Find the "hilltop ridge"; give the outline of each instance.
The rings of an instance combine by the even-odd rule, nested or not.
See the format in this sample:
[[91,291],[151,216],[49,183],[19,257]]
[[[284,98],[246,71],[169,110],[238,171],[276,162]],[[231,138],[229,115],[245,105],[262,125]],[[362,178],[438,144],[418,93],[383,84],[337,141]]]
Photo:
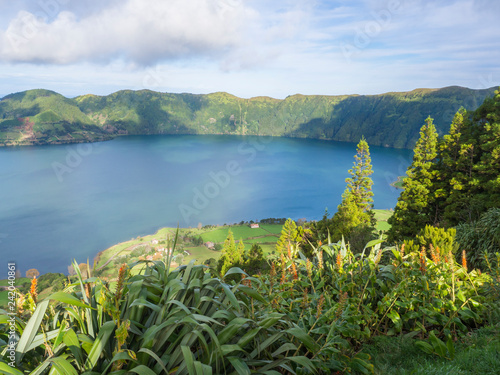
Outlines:
[[123,90],[104,96],[90,94],[69,98],[50,90],[36,89],[8,95],[0,100],[0,146],[49,144],[100,141],[122,135],[163,134],[222,134],[279,136],[355,142],[363,135],[371,145],[401,148],[412,148],[418,138],[420,128],[427,116],[433,117],[439,133],[446,132],[454,114],[461,106],[473,111],[488,97],[493,96],[495,88],[477,90],[456,86],[437,89],[417,89],[407,92],[392,92],[374,95],[309,95],[295,94],[282,99],[261,96],[245,99],[221,91],[209,94],[171,93],[162,93],[149,90]]

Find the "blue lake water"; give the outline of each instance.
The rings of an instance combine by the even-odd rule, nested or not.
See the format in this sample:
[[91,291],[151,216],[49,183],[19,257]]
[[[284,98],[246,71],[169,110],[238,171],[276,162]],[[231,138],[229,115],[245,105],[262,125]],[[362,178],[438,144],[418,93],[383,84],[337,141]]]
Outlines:
[[[356,144],[304,139],[232,136],[187,136],[129,136],[102,143],[0,149],[0,258],[5,261],[16,261],[21,272],[34,267],[41,272],[67,272],[67,267],[74,258],[80,263],[93,258],[96,253],[114,244],[141,235],[154,233],[158,228],[178,225],[185,227],[209,224],[220,224],[274,217],[321,219],[326,206],[332,214],[340,202],[348,172],[353,164]],[[404,173],[411,162],[412,152],[407,150],[371,147],[375,208],[395,207],[399,191],[388,185]]]

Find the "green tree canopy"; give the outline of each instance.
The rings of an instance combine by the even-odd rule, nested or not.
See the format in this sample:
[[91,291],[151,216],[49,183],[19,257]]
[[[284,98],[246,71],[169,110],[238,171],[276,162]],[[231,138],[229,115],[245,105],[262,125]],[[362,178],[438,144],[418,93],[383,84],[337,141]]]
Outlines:
[[437,145],[438,135],[435,127],[432,118],[428,117],[425,122],[420,131],[420,138],[415,146],[413,160],[407,171],[407,176],[404,180],[403,185],[404,189],[399,198],[394,213],[388,221],[392,228],[388,232],[388,239],[390,242],[410,238],[418,233],[424,228],[426,224],[432,223],[431,216],[427,208],[435,203],[430,194],[433,181],[432,167],[437,155]]
[[243,254],[238,252],[238,250],[241,250],[240,246],[244,246],[241,240],[239,244],[237,250],[233,234],[231,230],[229,230],[228,235],[225,241],[222,249],[222,253],[217,265],[217,270],[222,276],[231,268],[237,264],[241,264]]

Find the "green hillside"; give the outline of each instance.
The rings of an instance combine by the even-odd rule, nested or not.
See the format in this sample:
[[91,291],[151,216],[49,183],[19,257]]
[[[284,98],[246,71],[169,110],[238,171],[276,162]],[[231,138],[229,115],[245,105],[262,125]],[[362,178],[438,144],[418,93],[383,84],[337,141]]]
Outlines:
[[70,143],[109,139],[112,137],[105,133],[102,128],[96,125],[88,116],[81,112],[75,101],[52,91],[37,89],[9,95],[0,100],[0,145],[24,145],[54,143]]
[[135,91],[127,90],[117,92],[107,96],[85,95],[70,99],[51,91],[43,90],[32,90],[7,96],[0,100],[0,145],[63,143],[109,139],[114,136],[132,134],[215,134],[260,135],[311,138],[356,142],[363,134],[371,145],[402,148],[412,148],[419,136],[419,129],[428,115],[433,116],[439,133],[444,134],[456,111],[462,106],[474,111],[487,97],[493,96],[494,89],[474,90],[455,86],[439,89],[418,89],[410,92],[363,96],[316,96],[294,95],[282,100],[265,97],[245,99],[221,92],[205,95],[161,93],[148,90]]

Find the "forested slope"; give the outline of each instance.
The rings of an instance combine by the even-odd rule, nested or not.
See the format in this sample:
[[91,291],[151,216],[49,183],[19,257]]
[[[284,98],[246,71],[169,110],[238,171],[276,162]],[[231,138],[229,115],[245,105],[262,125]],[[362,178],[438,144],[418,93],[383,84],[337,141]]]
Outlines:
[[454,86],[440,89],[418,89],[410,92],[363,96],[316,96],[294,95],[281,100],[265,97],[245,99],[221,92],[204,95],[160,93],[147,90],[137,91],[123,90],[107,96],[85,95],[70,99],[49,90],[31,90],[6,96],[0,102],[0,145],[12,145],[81,142],[108,139],[114,136],[130,134],[218,134],[263,135],[312,138],[357,142],[363,134],[370,145],[403,148],[412,148],[419,136],[419,129],[428,115],[433,116],[439,133],[445,133],[456,111],[462,106],[470,110],[476,109],[486,98],[493,95],[494,89],[476,90]]

